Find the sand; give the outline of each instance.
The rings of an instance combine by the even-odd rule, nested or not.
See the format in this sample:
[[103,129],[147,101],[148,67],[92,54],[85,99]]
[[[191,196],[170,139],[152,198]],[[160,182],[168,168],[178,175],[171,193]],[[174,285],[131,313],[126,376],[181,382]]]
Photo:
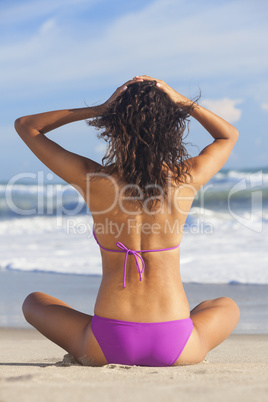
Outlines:
[[65,351],[45,338],[35,330],[1,328],[0,333],[0,402],[67,401],[152,401],[156,402],[161,401],[239,401],[268,401],[268,335],[232,335],[222,344],[209,353],[203,362],[196,365],[164,368],[150,367],[127,366],[110,364],[102,367],[84,367],[72,364]]

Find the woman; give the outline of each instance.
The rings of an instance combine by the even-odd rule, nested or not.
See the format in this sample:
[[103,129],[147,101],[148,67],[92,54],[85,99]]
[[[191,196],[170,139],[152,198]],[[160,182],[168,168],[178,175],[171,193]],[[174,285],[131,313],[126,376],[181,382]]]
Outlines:
[[[101,366],[110,363],[130,364],[150,366],[166,366],[197,363],[202,361],[208,352],[225,340],[235,328],[239,320],[239,309],[232,299],[223,297],[203,302],[190,311],[180,276],[180,244],[187,215],[197,191],[219,171],[227,160],[238,138],[238,131],[223,119],[181,95],[162,81],[146,76],[137,76],[116,90],[109,100],[100,106],[57,111],[22,117],[15,121],[16,131],[38,158],[56,174],[76,188],[83,196],[91,212],[94,223],[94,236],[100,247],[102,258],[103,275],[95,306],[93,317],[75,310],[60,300],[39,292],[31,293],[24,302],[23,310],[26,320],[48,338],[70,353],[80,364]],[[46,133],[66,124],[83,119],[92,119],[88,123],[105,130],[101,135],[109,142],[105,165],[101,165],[94,161],[67,151],[46,137]],[[195,118],[215,139],[196,157],[190,158],[184,146],[182,139],[188,116]]]

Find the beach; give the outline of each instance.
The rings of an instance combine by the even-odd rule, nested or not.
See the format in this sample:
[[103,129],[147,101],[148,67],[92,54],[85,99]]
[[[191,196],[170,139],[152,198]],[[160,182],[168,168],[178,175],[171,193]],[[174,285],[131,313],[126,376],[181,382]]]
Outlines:
[[0,271],[0,292],[1,296],[0,323],[0,402],[35,401],[110,401],[177,401],[237,401],[243,397],[243,401],[266,401],[268,390],[268,285],[246,285],[236,284],[228,285],[184,284],[191,308],[203,300],[223,296],[232,297],[239,304],[241,315],[240,322],[230,337],[208,354],[203,362],[197,365],[170,367],[141,367],[110,364],[102,367],[84,367],[75,364],[71,357],[62,349],[48,340],[31,327],[24,319],[21,310],[21,305],[27,294],[35,290],[47,292],[66,301],[73,307],[93,315],[95,299],[101,276],[69,275],[62,275],[51,273],[8,271]]
[[[231,171],[220,172],[195,202],[192,208],[181,245],[181,275],[184,287],[191,309],[203,301],[224,296],[232,298],[240,308],[240,321],[230,337],[208,354],[203,362],[197,365],[164,368],[128,366],[110,364],[102,367],[83,367],[75,364],[65,351],[42,336],[25,321],[21,309],[25,297],[31,292],[40,291],[61,299],[72,307],[87,314],[94,314],[94,305],[101,280],[101,260],[98,246],[92,237],[92,218],[82,203],[68,186],[62,184],[37,186],[30,183],[18,183],[7,193],[7,183],[0,185],[0,256],[0,402],[25,401],[129,401],[238,401],[266,401],[268,393],[268,284],[267,257],[268,219],[268,168],[261,172]],[[246,178],[247,185],[259,185],[260,177],[263,181],[262,194],[251,203],[251,188],[234,193],[230,199],[228,193]],[[64,200],[64,208],[60,206]]]
[[234,401],[241,400],[250,402],[254,401],[263,402],[267,400],[268,388],[268,335],[232,335],[223,343],[208,354],[203,362],[197,365],[170,367],[149,367],[127,366],[111,364],[101,367],[84,367],[73,364],[70,358],[64,358],[65,351],[45,338],[35,330],[2,328],[0,332],[1,344],[0,381],[0,402],[35,401],[92,401],[151,401],[158,402],[166,400],[173,401]]

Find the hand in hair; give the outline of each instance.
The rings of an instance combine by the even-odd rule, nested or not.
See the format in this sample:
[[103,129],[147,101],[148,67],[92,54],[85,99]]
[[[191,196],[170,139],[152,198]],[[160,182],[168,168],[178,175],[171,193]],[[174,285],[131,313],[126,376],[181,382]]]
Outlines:
[[128,88],[128,85],[132,84],[138,81],[143,81],[143,79],[140,79],[135,77],[135,79],[130,80],[125,83],[121,86],[116,89],[116,90],[106,102],[102,105],[104,109],[104,110],[110,106],[118,97],[119,96]]
[[193,102],[184,96],[180,94],[164,82],[164,81],[157,79],[151,77],[146,75],[141,75],[143,76],[138,76],[134,77],[135,82],[136,81],[141,81],[139,80],[146,81],[156,81],[157,83],[156,85],[159,89],[160,90],[164,92],[169,96],[171,100],[179,106],[183,107],[184,106],[188,106],[186,107],[193,105]]

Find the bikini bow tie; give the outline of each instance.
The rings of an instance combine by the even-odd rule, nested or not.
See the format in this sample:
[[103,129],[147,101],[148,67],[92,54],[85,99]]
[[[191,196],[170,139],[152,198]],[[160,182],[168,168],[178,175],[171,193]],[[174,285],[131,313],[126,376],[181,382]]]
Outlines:
[[[123,283],[123,287],[126,287],[126,273],[127,259],[129,254],[130,254],[134,255],[136,262],[136,266],[138,274],[139,272],[140,281],[142,281],[142,276],[140,275],[144,272],[145,264],[145,263],[143,259],[139,253],[141,251],[137,251],[130,249],[129,249],[122,243],[117,241],[116,246],[126,253],[125,257],[124,266]],[[137,259],[138,256],[142,263],[142,269],[140,269],[138,257]]]

